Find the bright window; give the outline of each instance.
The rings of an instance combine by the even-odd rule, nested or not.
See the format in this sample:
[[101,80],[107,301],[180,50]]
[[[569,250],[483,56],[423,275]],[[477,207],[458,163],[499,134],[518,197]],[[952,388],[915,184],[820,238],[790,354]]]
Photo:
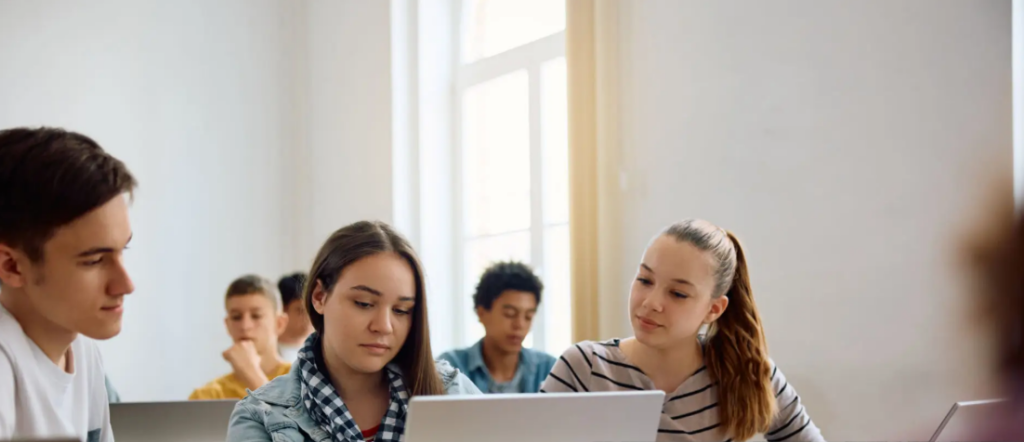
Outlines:
[[[565,2],[554,0],[463,0],[459,60],[456,84],[457,119],[457,174],[460,182],[456,189],[458,234],[456,271],[463,298],[469,299],[483,270],[496,261],[517,260],[531,265],[545,283],[542,305],[524,345],[558,355],[571,345],[571,322],[568,207],[567,96],[564,50]],[[471,308],[462,309],[457,344],[464,347],[481,338],[484,332]]]
[[557,0],[463,0],[464,31],[462,41],[462,60],[467,63],[490,57],[551,35],[564,31],[566,16],[565,2]]

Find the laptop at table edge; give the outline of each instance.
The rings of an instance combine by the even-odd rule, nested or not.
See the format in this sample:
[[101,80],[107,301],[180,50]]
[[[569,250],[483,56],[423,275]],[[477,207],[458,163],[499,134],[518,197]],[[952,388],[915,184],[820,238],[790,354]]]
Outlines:
[[989,399],[987,400],[963,401],[959,401],[953,404],[953,405],[929,440],[929,442],[936,442],[948,423],[949,423],[955,414],[961,407],[968,406],[985,405],[1003,402],[1007,402],[1007,399]]

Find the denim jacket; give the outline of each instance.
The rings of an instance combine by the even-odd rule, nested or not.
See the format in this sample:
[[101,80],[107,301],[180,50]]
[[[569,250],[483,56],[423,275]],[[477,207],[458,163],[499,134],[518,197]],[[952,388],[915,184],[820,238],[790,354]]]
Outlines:
[[[546,353],[522,347],[520,354],[519,363],[514,378],[519,380],[519,393],[537,393],[556,362],[556,358]],[[472,346],[464,349],[449,351],[442,354],[440,358],[447,361],[463,373],[483,392],[488,392],[493,381],[483,359],[482,348],[483,339]]]
[[[290,372],[273,380],[255,391],[250,391],[248,396],[237,404],[230,418],[228,426],[227,442],[248,442],[252,441],[285,442],[304,442],[308,441],[321,442],[331,441],[331,436],[315,422],[301,397],[301,375],[298,364],[294,364]],[[480,392],[468,378],[445,361],[436,361],[436,368],[442,379],[447,394],[480,394]]]

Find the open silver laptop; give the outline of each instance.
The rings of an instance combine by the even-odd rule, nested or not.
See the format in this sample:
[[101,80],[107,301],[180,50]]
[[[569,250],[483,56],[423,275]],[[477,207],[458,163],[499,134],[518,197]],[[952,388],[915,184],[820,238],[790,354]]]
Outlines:
[[81,442],[81,440],[73,438],[20,438],[16,439],[0,439],[0,442]]
[[209,442],[223,442],[226,437],[229,418],[238,400],[226,400],[222,401],[193,401],[118,403],[110,404],[110,415],[112,431],[117,442],[176,442],[180,441]]
[[508,394],[429,396],[413,397],[410,401],[405,431],[405,442],[481,442],[591,442],[652,441],[656,439],[664,398],[663,391],[630,392]]
[[955,403],[951,408],[932,436],[929,442],[952,441],[961,441],[973,431],[977,430],[977,425],[982,424],[985,417],[995,415],[1007,403],[1007,399],[994,399],[990,400],[964,401]]
[[42,438],[38,439],[26,438],[20,438],[18,439],[0,439],[0,442],[81,442],[81,439],[67,438]]

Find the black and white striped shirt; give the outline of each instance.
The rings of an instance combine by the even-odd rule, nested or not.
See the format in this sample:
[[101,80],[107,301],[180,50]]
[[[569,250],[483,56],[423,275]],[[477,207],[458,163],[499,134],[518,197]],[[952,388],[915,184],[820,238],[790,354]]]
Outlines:
[[[618,339],[601,342],[584,341],[570,348],[561,356],[542,386],[541,392],[574,392],[652,390],[656,389],[654,382],[639,369],[628,362],[620,348]],[[659,427],[657,441],[711,441],[715,442],[730,441],[729,437],[720,426],[718,407],[718,388],[706,367],[702,367],[679,386],[677,390],[666,395]],[[775,390],[779,410],[768,431],[762,436],[769,441],[793,441],[824,442],[821,433],[811,420],[794,388],[788,384],[781,371],[773,365],[772,383]]]

